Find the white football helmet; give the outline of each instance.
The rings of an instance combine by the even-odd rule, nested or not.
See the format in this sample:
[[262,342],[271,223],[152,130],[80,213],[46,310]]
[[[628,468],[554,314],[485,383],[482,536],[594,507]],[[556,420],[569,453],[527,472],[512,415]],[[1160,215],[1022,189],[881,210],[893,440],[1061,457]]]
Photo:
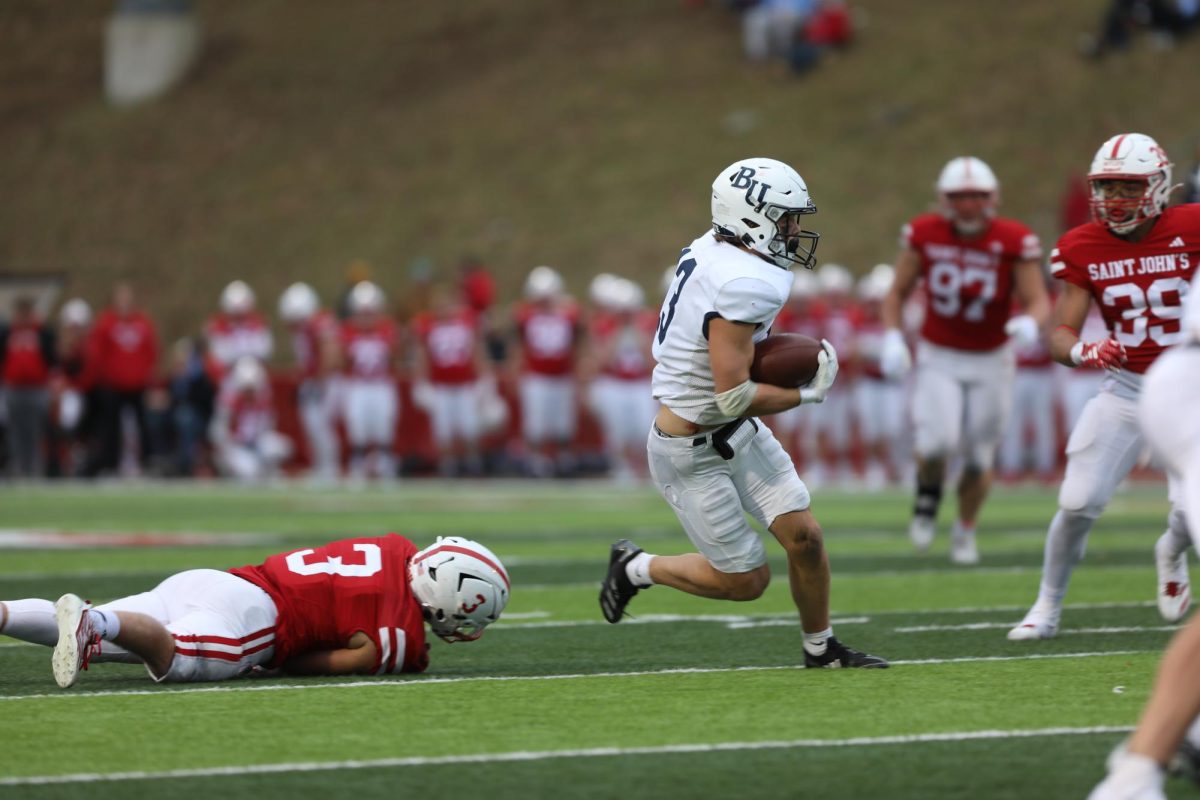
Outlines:
[[794,274],[794,279],[789,294],[789,301],[810,300],[819,293],[819,282],[816,274],[810,270],[805,270]]
[[508,602],[510,582],[506,571],[498,558],[485,546],[463,537],[438,537],[435,543],[414,555],[409,565],[410,585],[426,620],[435,634],[448,642],[478,640],[486,626],[497,620]]
[[[953,220],[956,226],[962,233],[970,234],[979,232],[995,214],[995,208],[999,201],[999,183],[994,173],[988,165],[980,159],[972,156],[964,156],[952,159],[945,165],[939,175],[936,186],[943,214],[949,219]],[[983,219],[967,220],[961,219],[954,214],[949,201],[949,195],[967,192],[982,192],[990,195]]]
[[894,268],[891,264],[879,263],[859,283],[859,294],[864,300],[882,301],[887,295],[891,288],[894,278]]
[[235,315],[248,313],[254,310],[256,299],[253,291],[244,281],[236,280],[226,286],[221,293],[219,304],[222,311],[227,314]]
[[555,299],[564,292],[564,284],[561,275],[555,270],[548,266],[537,266],[529,274],[525,282],[523,291],[526,299],[534,301]]
[[90,324],[92,317],[92,310],[86,301],[81,298],[73,298],[65,303],[60,310],[60,324],[67,325],[85,327]]
[[290,285],[281,295],[279,301],[279,315],[286,323],[299,323],[308,320],[317,312],[319,305],[319,299],[314,289],[308,284],[301,282],[297,282]]
[[739,161],[722,170],[712,184],[712,212],[713,228],[717,235],[734,240],[785,269],[797,264],[810,270],[814,265],[819,234],[801,228],[800,217],[816,213],[817,209],[801,176],[787,164],[770,158],[752,158]]
[[645,306],[645,295],[642,287],[630,280],[623,278],[617,278],[613,299],[613,309],[622,312],[636,312]]
[[385,296],[381,289],[374,283],[370,281],[360,281],[352,287],[348,302],[349,311],[353,314],[374,313],[381,312],[385,305]]
[[821,294],[833,294],[846,295],[850,293],[854,286],[854,278],[847,268],[835,263],[830,263],[822,266],[816,273]]
[[[1164,150],[1149,136],[1137,132],[1113,136],[1102,145],[1095,155],[1087,178],[1091,192],[1090,207],[1095,220],[1117,234],[1128,233],[1143,222],[1160,214],[1167,206],[1171,192],[1177,187],[1171,184],[1173,166]],[[1144,182],[1145,188],[1140,198],[1105,198],[1100,183],[1106,180],[1135,180]]]
[[618,286],[621,279],[614,274],[605,272],[595,276],[589,284],[589,300],[598,307],[609,308],[613,306],[619,291]]

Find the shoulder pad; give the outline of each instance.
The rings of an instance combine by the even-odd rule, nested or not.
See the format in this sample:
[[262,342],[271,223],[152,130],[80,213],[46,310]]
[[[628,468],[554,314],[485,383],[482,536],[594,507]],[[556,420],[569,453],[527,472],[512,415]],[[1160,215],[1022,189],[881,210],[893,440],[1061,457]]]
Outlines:
[[751,277],[741,277],[729,281],[720,287],[714,302],[715,310],[722,318],[732,321],[758,324],[768,322],[774,318],[783,305],[784,300],[777,289],[766,281]]

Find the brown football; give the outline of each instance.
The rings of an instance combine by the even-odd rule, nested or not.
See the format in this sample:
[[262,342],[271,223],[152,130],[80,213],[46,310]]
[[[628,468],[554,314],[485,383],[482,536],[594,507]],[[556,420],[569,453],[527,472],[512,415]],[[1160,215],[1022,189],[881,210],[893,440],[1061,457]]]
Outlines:
[[753,381],[787,388],[800,387],[813,379],[819,366],[818,356],[822,349],[820,342],[806,335],[793,333],[772,334],[757,344],[749,375]]

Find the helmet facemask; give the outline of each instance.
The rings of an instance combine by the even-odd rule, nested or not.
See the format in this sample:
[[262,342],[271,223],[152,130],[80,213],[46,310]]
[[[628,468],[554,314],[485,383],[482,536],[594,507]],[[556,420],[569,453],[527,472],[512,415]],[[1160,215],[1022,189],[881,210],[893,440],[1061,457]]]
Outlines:
[[763,210],[763,216],[774,223],[775,233],[767,246],[767,250],[776,265],[786,269],[794,264],[812,270],[816,262],[815,252],[819,239],[818,233],[804,229],[801,220],[803,216],[817,213],[815,207],[794,209],[775,205],[770,205]]
[[[1089,185],[1091,191],[1089,206],[1093,219],[1118,235],[1128,234],[1146,221],[1160,214],[1165,206],[1165,199],[1160,201],[1159,195],[1169,195],[1169,190],[1163,191],[1169,179],[1163,171],[1148,176],[1136,175],[1107,175],[1090,178]],[[1105,191],[1105,184],[1117,181],[1135,181],[1143,186],[1142,191],[1136,196],[1124,196]]]

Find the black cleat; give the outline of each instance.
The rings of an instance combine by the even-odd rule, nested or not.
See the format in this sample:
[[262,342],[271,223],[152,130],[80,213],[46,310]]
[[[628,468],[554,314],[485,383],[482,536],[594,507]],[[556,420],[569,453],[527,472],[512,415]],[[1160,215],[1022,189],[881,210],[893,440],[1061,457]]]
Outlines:
[[599,598],[601,610],[608,623],[618,623],[625,614],[626,606],[639,590],[628,577],[626,571],[627,564],[643,550],[626,538],[616,542],[611,548],[608,570],[601,587]]
[[885,659],[858,651],[848,647],[839,642],[834,636],[826,640],[826,652],[820,656],[814,656],[805,651],[805,668],[888,668],[889,664]]
[[1186,739],[1180,745],[1177,751],[1167,764],[1167,773],[1172,776],[1185,778],[1200,787],[1200,751]]

